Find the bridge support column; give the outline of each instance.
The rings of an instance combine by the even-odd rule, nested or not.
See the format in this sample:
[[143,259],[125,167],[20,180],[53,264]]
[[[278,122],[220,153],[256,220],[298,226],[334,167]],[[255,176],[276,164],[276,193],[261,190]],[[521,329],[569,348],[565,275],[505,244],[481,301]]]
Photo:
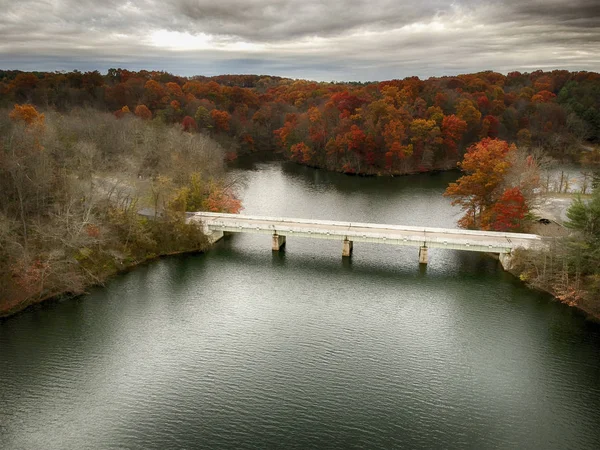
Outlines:
[[500,253],[499,256],[499,260],[504,270],[508,271],[511,269],[512,265],[512,255],[509,253]]
[[224,237],[224,232],[220,231],[211,231],[213,232],[207,234],[207,237],[211,245],[215,243]]
[[286,238],[287,237],[276,234],[275,233],[272,237],[272,250],[275,251],[279,251],[281,247],[285,245],[286,239]]
[[422,264],[427,264],[428,262],[428,247],[424,246],[421,246],[419,252],[419,263]]
[[343,242],[343,246],[342,255],[344,257],[350,257],[352,253],[353,247],[353,241],[351,241],[347,239],[346,238]]

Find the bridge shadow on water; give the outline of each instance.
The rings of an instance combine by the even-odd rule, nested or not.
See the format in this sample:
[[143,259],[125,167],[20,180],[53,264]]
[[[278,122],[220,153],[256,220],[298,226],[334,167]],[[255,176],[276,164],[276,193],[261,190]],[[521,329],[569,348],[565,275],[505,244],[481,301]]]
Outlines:
[[[356,248],[353,257],[342,257],[336,241],[329,241],[325,243],[303,240],[315,246],[306,251],[296,248],[289,250],[285,248],[278,252],[271,252],[266,245],[258,248],[254,245],[247,248],[237,244],[240,236],[232,235],[219,242],[205,254],[183,256],[174,261],[170,269],[171,276],[181,280],[208,266],[224,264],[238,268],[244,267],[259,271],[263,268],[271,268],[277,272],[289,271],[290,275],[306,277],[327,275],[336,276],[348,276],[405,282],[409,280],[425,280],[430,283],[441,283],[459,279],[464,280],[499,280],[511,282],[517,286],[522,285],[515,277],[503,271],[498,261],[489,255],[471,252],[437,249],[432,254],[429,265],[418,263],[417,250],[411,247],[397,247],[374,244],[361,244],[358,255]],[[335,251],[318,252],[325,244]]]

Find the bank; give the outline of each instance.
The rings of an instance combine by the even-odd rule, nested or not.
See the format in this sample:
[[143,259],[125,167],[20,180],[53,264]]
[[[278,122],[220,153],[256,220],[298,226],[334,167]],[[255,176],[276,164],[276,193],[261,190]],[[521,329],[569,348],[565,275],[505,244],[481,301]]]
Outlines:
[[[6,318],[40,304],[72,298],[86,294],[91,287],[104,285],[106,281],[115,276],[129,271],[159,258],[189,253],[202,253],[210,247],[210,243],[199,226],[187,223],[181,218],[154,221],[142,216],[132,215],[127,218],[127,223],[115,221],[103,224],[104,233],[110,236],[105,245],[91,245],[77,249],[64,256],[64,260],[68,262],[69,270],[62,274],[55,272],[49,280],[50,287],[41,284],[39,289],[34,290],[20,286],[20,280],[14,276],[13,302],[5,301],[0,303],[0,318]],[[38,255],[39,261],[46,255]],[[133,233],[130,227],[134,228],[138,231]]]

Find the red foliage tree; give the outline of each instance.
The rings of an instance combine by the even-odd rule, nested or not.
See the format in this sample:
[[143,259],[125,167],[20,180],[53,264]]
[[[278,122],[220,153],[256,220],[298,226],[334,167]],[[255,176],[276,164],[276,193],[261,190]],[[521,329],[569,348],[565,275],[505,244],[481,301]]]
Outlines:
[[458,154],[458,145],[467,129],[467,122],[454,115],[452,115],[443,117],[441,130],[442,134],[443,143],[445,147],[447,155],[453,157]]
[[188,132],[197,131],[197,126],[196,122],[193,118],[189,116],[185,116],[182,121],[182,126],[184,131]]
[[482,122],[482,126],[480,134],[481,138],[489,137],[492,138],[496,138],[498,135],[499,127],[500,123],[498,119],[493,116],[489,115],[484,118]]
[[514,187],[505,190],[502,195],[494,205],[492,209],[492,221],[489,228],[498,231],[519,231],[523,229],[523,225],[528,209],[525,199],[521,191],[518,187]]

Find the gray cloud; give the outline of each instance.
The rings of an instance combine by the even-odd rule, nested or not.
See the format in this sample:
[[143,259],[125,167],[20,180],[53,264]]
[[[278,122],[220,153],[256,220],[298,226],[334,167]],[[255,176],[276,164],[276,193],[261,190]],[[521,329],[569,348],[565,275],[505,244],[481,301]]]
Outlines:
[[179,74],[258,73],[327,80],[376,80],[416,75],[423,76],[452,74],[489,69],[501,71],[563,68],[575,70],[600,70],[600,9],[597,0],[509,0],[493,3],[474,0],[454,1],[424,0],[420,3],[388,0],[345,0],[332,3],[314,0],[103,0],[0,0],[0,68],[49,70],[94,69],[105,70],[113,66],[135,69],[167,70]]
[[219,33],[238,36],[245,39],[270,40],[283,40],[305,36],[324,36],[347,33],[358,28],[387,27],[397,27],[433,17],[448,11],[448,2],[441,0],[431,0],[417,7],[411,2],[401,2],[393,0],[364,1],[360,0],[347,0],[334,2],[285,0],[270,0],[243,2],[232,0],[224,0],[217,3],[211,0],[178,0],[171,3],[174,10],[179,12],[189,20],[190,26],[197,26],[212,33]]

